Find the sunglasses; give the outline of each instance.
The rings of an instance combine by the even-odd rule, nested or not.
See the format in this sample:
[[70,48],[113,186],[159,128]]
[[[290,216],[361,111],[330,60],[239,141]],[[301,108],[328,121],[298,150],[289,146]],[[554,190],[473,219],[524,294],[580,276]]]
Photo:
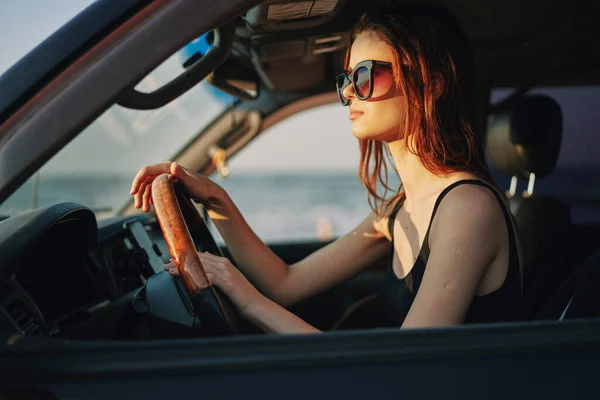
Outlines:
[[336,76],[336,86],[339,100],[343,106],[349,106],[350,100],[343,95],[343,91],[351,84],[352,84],[356,97],[361,100],[368,100],[373,95],[373,90],[374,70],[379,69],[391,71],[392,69],[392,63],[373,60],[366,60],[358,63],[350,74],[345,71],[339,72]]

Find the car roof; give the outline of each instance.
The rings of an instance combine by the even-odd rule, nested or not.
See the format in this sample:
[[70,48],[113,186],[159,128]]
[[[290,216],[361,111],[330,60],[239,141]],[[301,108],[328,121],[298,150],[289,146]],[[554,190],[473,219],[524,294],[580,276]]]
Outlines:
[[[256,67],[273,90],[303,89],[329,78],[340,68],[347,43],[340,43],[340,48],[334,52],[321,54],[324,59],[323,65],[318,67],[318,59],[310,52],[317,46],[314,41],[346,33],[362,12],[393,8],[399,12],[403,12],[403,7],[417,4],[444,8],[456,17],[466,34],[474,54],[482,81],[491,86],[518,87],[529,85],[590,85],[600,83],[600,53],[596,38],[600,36],[600,25],[596,21],[600,6],[596,0],[583,0],[572,2],[561,0],[531,0],[526,2],[519,0],[440,0],[436,1],[384,0],[372,0],[368,2],[357,0],[339,0],[338,7],[329,18],[308,20],[304,22],[295,20],[272,22],[257,17],[254,25],[247,24],[244,35],[250,38]],[[307,85],[290,87],[289,79],[283,78],[302,74]],[[271,0],[263,3],[263,9],[283,2],[282,0]]]
[[[559,0],[488,0],[484,2],[476,0],[437,0],[434,5],[446,9],[456,16],[469,39],[481,72],[492,86],[559,85],[598,84],[600,80],[600,53],[596,41],[600,34],[600,25],[594,20],[600,9],[600,4],[594,0],[581,0],[574,2]],[[337,0],[337,6],[328,16],[301,21],[293,18],[273,21],[253,17],[263,8],[293,3],[298,0],[268,0],[242,14],[247,26],[238,30],[237,49],[250,48],[243,56],[250,58],[270,89],[286,91],[289,80],[275,78],[283,75],[288,76],[301,72],[313,76],[292,89],[304,89],[328,78],[340,65],[346,42],[336,51],[319,54],[323,61],[319,66],[310,53],[312,40],[347,31],[360,13],[386,7],[392,3],[397,7],[416,3],[409,0],[372,0],[368,2],[357,0]],[[42,86],[75,59],[80,52],[93,45],[103,32],[113,28],[148,3],[142,0],[98,0],[38,46],[0,77],[0,122]],[[289,51],[299,45],[304,49],[296,53]],[[417,4],[434,4],[430,1],[422,1]]]

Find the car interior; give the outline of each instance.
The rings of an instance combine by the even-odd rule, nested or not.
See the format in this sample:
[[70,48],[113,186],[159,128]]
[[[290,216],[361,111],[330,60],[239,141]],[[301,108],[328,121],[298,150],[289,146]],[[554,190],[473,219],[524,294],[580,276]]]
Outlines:
[[[567,7],[559,0],[526,2],[511,0],[484,2],[427,1],[428,6],[445,8],[457,16],[465,30],[477,62],[479,82],[476,98],[490,162],[509,201],[519,234],[524,271],[523,288],[528,322],[600,317],[600,297],[594,293],[600,267],[600,222],[573,222],[570,205],[559,195],[537,194],[536,182],[554,174],[565,134],[562,108],[552,96],[530,93],[536,86],[591,86],[600,84],[600,53],[594,50],[600,27],[590,16],[597,7],[593,0],[581,2],[581,7]],[[257,334],[261,332],[238,317],[221,293],[222,305],[208,305],[206,298],[196,301],[186,294],[183,283],[162,270],[170,258],[169,245],[155,213],[141,213],[130,203],[115,216],[101,219],[84,204],[62,202],[0,220],[0,325],[3,337],[38,336],[75,340],[130,340],[224,335],[233,333]],[[363,11],[410,8],[412,1],[371,0],[367,3],[353,0],[269,0],[248,3],[243,12],[227,18],[208,32],[190,30],[174,41],[178,47],[205,33],[211,50],[191,54],[185,65],[185,73],[153,92],[141,92],[133,86],[149,71],[173,53],[163,54],[123,80],[120,92],[98,100],[104,109],[113,104],[136,110],[149,110],[163,107],[203,80],[237,99],[172,159],[207,176],[224,168],[216,159],[214,149],[221,149],[228,160],[271,127],[300,112],[338,101],[333,77],[342,67],[343,56],[349,44],[349,30]],[[327,331],[377,328],[378,311],[368,306],[375,297],[387,258],[348,281],[289,309],[317,328]],[[101,114],[99,107],[59,141],[49,134],[46,140],[56,140],[43,154],[16,142],[0,143],[0,158],[21,148],[24,159],[35,159],[16,172],[0,179],[3,199],[73,137]],[[37,100],[14,79],[20,64],[0,77],[0,92],[9,93],[14,101],[0,104],[0,138],[29,127],[18,119],[20,107],[38,107]],[[191,206],[176,192],[196,249],[230,256],[226,247],[216,243],[209,227],[211,223],[200,207]],[[80,54],[98,44],[99,27],[86,23],[99,8],[113,3],[102,1],[86,10],[54,35],[53,41],[65,36],[91,39],[74,47]],[[287,264],[298,261],[330,242],[327,241],[267,243]],[[30,80],[49,83],[70,73],[64,62],[72,58],[57,53],[36,70],[28,70]],[[510,96],[490,105],[490,91],[495,88],[514,88]],[[137,6],[122,15],[159,12],[150,6]],[[47,48],[42,43],[23,63],[42,56]],[[223,319],[235,320],[230,327],[217,327]],[[527,182],[526,191],[517,189],[517,182]],[[176,37],[178,30],[171,26],[170,32]]]

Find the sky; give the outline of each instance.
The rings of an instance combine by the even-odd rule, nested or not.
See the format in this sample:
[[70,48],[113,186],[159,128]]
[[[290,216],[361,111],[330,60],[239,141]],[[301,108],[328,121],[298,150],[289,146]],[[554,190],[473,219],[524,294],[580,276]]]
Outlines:
[[[134,173],[143,165],[168,159],[226,107],[214,98],[201,83],[187,94],[159,110],[147,111],[136,111],[113,107],[50,161],[43,171],[57,174],[99,172],[117,172]],[[272,128],[240,153],[231,163],[231,171],[272,170],[318,170],[323,168],[351,170],[358,166],[358,145],[351,134],[347,108],[336,105],[329,105],[299,114]],[[0,74],[28,52],[49,35],[90,4],[91,0],[0,0]],[[565,118],[563,146],[560,164],[577,166],[595,162],[597,150],[600,146],[600,137],[597,133],[600,117],[596,110],[600,100],[600,88],[596,87],[573,91],[569,89],[554,89],[547,91],[561,102]],[[157,87],[181,71],[181,60],[174,55],[160,70],[154,72],[142,83],[150,88]]]
[[93,2],[92,0],[0,0],[0,75],[46,38]]

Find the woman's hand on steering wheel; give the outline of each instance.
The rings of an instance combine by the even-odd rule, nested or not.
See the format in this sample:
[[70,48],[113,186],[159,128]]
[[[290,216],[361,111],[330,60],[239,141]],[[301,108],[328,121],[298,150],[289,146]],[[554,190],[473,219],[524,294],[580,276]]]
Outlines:
[[136,208],[142,208],[145,212],[149,211],[152,204],[152,182],[159,176],[166,173],[175,178],[182,184],[187,194],[195,201],[203,204],[208,209],[220,197],[220,193],[224,192],[222,188],[208,178],[179,165],[174,162],[166,161],[141,168],[133,180],[130,193],[134,196],[134,204]]
[[[234,266],[233,266],[228,258],[216,256],[207,252],[199,253],[198,254],[205,269],[210,282],[219,288],[227,296],[242,315],[246,315],[249,308],[258,304],[266,298],[246,279],[246,277]],[[173,276],[179,276],[179,273],[174,263],[169,263],[163,268]]]

